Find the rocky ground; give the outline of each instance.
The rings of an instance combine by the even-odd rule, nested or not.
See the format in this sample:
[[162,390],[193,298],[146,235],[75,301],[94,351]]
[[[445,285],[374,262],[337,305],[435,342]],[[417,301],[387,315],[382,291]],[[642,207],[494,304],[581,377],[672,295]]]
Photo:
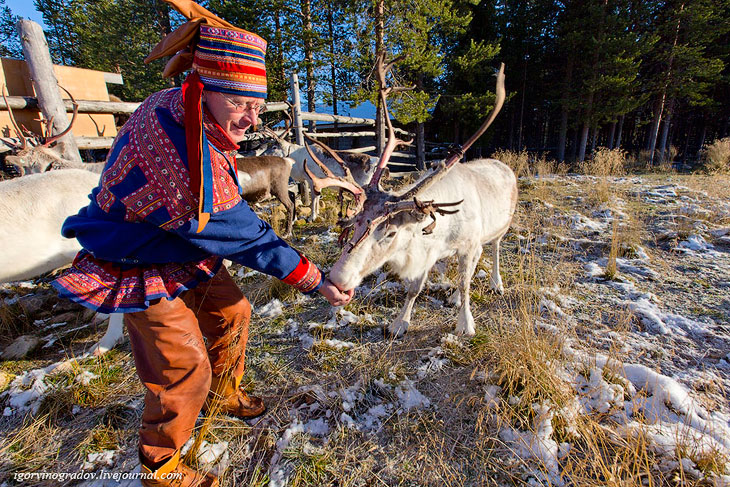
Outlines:
[[[447,305],[455,275],[454,264],[433,271],[427,288],[417,301],[408,335],[398,340],[383,339],[382,329],[397,313],[405,295],[402,284],[381,271],[365,281],[348,307],[333,311],[322,298],[303,298],[272,279],[233,265],[230,270],[254,305],[246,379],[249,389],[267,398],[270,413],[247,424],[224,417],[199,418],[196,439],[186,450],[190,460],[220,473],[223,485],[730,485],[730,177],[653,174],[616,178],[571,175],[521,179],[519,211],[502,249],[503,297],[489,293],[489,253],[484,254],[472,286],[472,307],[478,334],[469,338],[453,336],[457,310]],[[0,485],[59,485],[58,480],[18,479],[29,472],[86,473],[87,480],[66,478],[61,484],[119,485],[111,476],[138,470],[135,435],[144,401],[127,342],[99,357],[80,358],[103,334],[104,326],[93,324],[93,315],[56,299],[46,277],[0,288],[0,392],[0,473]],[[315,261],[332,265],[339,253],[334,232],[324,223],[298,223],[293,243]],[[323,221],[333,221],[335,210],[329,205]]]

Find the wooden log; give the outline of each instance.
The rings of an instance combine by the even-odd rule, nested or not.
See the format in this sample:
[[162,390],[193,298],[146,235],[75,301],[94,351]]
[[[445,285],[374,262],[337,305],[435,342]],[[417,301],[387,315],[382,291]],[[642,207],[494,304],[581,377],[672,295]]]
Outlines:
[[[76,144],[79,149],[86,150],[107,149],[111,148],[115,137],[88,137],[82,136],[80,137],[75,137]],[[16,138],[5,137],[0,139],[0,153],[11,151],[14,146],[21,142]],[[253,133],[251,134],[246,134],[244,140],[248,141],[269,138],[265,134],[259,133]]]
[[376,150],[376,146],[365,146],[367,147],[352,148],[345,150],[348,152],[358,153],[362,153],[371,152]]
[[[307,135],[313,138],[326,138],[330,137],[334,138],[341,137],[375,137],[375,131],[361,131],[359,132],[319,132],[311,133],[307,132]],[[410,133],[397,128],[393,130],[401,135],[410,136],[414,135]]]
[[[76,100],[79,106],[78,113],[108,114],[131,114],[139,107],[140,103],[136,102],[122,102],[100,101]],[[14,96],[8,96],[8,104],[11,109],[16,109],[20,110],[27,109],[38,109],[39,105],[37,99],[32,97]],[[66,112],[73,112],[73,105],[70,100],[63,100],[64,107]],[[0,98],[0,109],[7,109],[6,102]]]
[[105,149],[109,149],[112,145],[115,137],[76,137],[76,141],[79,149],[90,150]]
[[309,120],[324,121],[363,125],[374,126],[376,122],[372,119],[370,119],[353,117],[318,113],[314,112],[301,112],[301,118],[304,120]]
[[[46,39],[43,30],[39,24],[29,20],[20,20],[16,25],[21,41],[25,59],[27,63],[40,108],[46,120],[53,120],[53,128],[52,133],[61,133],[68,125],[68,119],[54,71]],[[62,156],[67,159],[78,162],[82,162],[75,140],[71,131],[59,140],[63,146]]]
[[307,132],[307,135],[313,138],[327,138],[350,137],[374,137],[375,132],[371,131],[364,131],[362,132],[319,132],[311,133]]
[[[138,102],[114,102],[108,101],[76,100],[79,106],[78,113],[106,114],[131,114],[142,104]],[[20,96],[8,96],[8,103],[11,109],[38,109],[38,102],[36,98]],[[288,104],[284,102],[274,102],[266,104],[267,112],[281,111],[288,110]],[[73,106],[70,100],[64,100],[64,105],[67,112],[73,112]],[[7,109],[5,101],[0,97],[0,109]]]

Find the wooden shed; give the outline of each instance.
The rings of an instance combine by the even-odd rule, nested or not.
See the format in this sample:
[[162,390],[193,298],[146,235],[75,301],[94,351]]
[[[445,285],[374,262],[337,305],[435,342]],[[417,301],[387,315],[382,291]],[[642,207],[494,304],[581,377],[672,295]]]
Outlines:
[[[66,66],[54,65],[54,71],[60,85],[69,91],[76,100],[110,101],[106,83],[117,84],[122,84],[122,77],[118,74]],[[6,58],[0,58],[0,83],[7,86],[9,96],[36,96],[32,84],[26,61]],[[79,113],[73,128],[74,137],[114,137],[117,133],[113,114],[97,114]],[[35,133],[40,133],[41,129],[39,110],[13,110],[16,120],[26,128]],[[7,110],[0,110],[0,137],[16,137]],[[62,98],[67,99],[67,95],[62,92]],[[72,113],[68,113],[69,121]]]

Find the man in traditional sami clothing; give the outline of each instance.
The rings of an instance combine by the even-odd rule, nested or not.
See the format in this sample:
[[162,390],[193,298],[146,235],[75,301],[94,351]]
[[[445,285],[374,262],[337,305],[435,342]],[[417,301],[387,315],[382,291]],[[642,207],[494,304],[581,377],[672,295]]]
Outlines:
[[278,278],[306,294],[318,291],[333,305],[344,305],[352,298],[352,290],[341,291],[331,283],[316,266],[278,237],[269,225],[258,218],[241,198],[234,159],[237,147],[247,129],[256,123],[266,97],[265,41],[257,35],[238,29],[189,0],[166,0],[190,20],[156,46],[147,61],[174,53],[163,74],[170,77],[192,68],[181,89],[164,90],[148,97],[121,129],[113,145],[98,187],[93,190],[88,206],[64,222],[63,236],[78,239],[83,248],[69,270],[53,283],[61,295],[103,313],[124,313],[138,375],[147,390],[138,447],[143,471],[155,477],[143,480],[144,485],[217,486],[216,477],[193,470],[180,462],[180,449],[189,438],[200,411],[218,411],[241,418],[255,417],[266,411],[262,399],[247,395],[241,386],[251,306],[222,265],[223,257]]

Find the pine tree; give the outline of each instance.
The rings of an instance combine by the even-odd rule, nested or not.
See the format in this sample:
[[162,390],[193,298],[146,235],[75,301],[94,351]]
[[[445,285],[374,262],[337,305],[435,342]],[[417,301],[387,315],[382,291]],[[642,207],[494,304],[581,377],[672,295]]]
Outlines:
[[23,58],[22,48],[17,33],[15,29],[15,25],[20,18],[12,14],[10,8],[6,6],[5,0],[0,0],[0,56],[4,57],[19,58]]
[[663,152],[675,103],[687,103],[692,106],[706,106],[712,103],[710,95],[713,85],[720,81],[724,64],[720,58],[707,56],[707,49],[721,36],[728,31],[727,14],[729,5],[727,1],[697,0],[690,2],[683,0],[670,0],[658,3],[656,20],[654,24],[659,41],[647,60],[650,91],[653,101],[653,115],[647,138],[646,148],[649,152],[650,161],[654,161],[660,125],[664,121],[663,141],[659,150]]

